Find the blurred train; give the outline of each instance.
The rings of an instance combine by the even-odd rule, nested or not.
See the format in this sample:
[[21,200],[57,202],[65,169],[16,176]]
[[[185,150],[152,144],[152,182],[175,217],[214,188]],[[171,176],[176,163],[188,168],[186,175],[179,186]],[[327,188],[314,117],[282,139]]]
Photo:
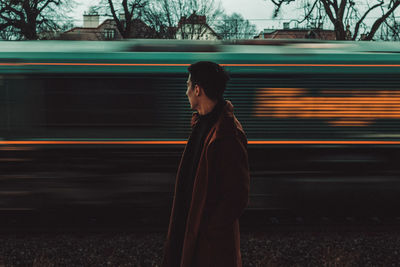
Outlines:
[[121,42],[0,42],[0,211],[15,210],[65,211],[84,210],[121,210],[125,211],[145,210],[160,211],[166,223],[171,205],[177,166],[190,130],[191,111],[185,93],[189,64],[202,60],[214,61],[224,66],[231,76],[225,96],[233,103],[236,114],[247,134],[251,179],[250,203],[247,212],[255,211],[264,214],[334,214],[343,215],[396,213],[400,206],[400,45],[387,43],[284,41],[261,41],[207,42],[193,41],[138,40]]

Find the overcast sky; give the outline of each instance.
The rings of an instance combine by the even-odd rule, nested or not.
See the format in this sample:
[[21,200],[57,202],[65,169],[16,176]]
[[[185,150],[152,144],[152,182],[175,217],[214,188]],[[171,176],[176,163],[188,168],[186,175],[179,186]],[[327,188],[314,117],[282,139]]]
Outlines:
[[[284,22],[286,22],[291,19],[298,19],[302,16],[303,12],[299,7],[298,4],[283,5],[279,18],[272,19],[272,17],[274,6],[270,0],[221,0],[222,6],[228,15],[229,15],[235,12],[241,14],[246,19],[257,26],[257,31],[260,31],[266,28],[282,28]],[[79,5],[74,13],[75,25],[78,26],[83,26],[83,13],[92,5],[96,5],[100,0],[79,0]],[[365,9],[370,4],[375,4],[378,0],[356,0],[357,6]],[[381,14],[378,8],[375,12],[371,12],[369,16],[370,18],[366,20],[366,23],[370,24]],[[399,7],[395,15],[400,14]]]
[[[221,0],[222,6],[228,15],[229,15],[235,12],[241,14],[245,18],[251,20],[252,23],[256,24],[259,31],[268,26],[268,24],[272,22],[271,20],[273,8],[273,4],[269,1],[261,0]],[[74,17],[76,26],[83,26],[83,13],[88,10],[91,5],[96,5],[99,0],[79,0],[79,6],[73,17]]]

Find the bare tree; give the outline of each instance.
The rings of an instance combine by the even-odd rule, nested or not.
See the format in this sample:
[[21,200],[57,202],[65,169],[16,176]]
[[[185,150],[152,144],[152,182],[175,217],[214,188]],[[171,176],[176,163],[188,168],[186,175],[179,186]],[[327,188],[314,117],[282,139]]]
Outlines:
[[327,18],[325,12],[323,12],[323,7],[321,2],[319,1],[314,1],[306,0],[302,3],[302,7],[304,14],[303,18],[302,18],[298,20],[293,19],[293,21],[296,21],[298,25],[299,24],[306,22],[307,28],[316,29],[322,29],[323,25]]
[[384,25],[380,28],[380,39],[386,41],[400,41],[400,23],[396,18],[396,17],[393,12],[386,21],[385,19]]
[[291,4],[289,3],[293,2],[297,0],[270,0],[275,6],[276,7],[274,11],[273,17],[277,17],[278,16],[282,6],[285,2],[285,4]]
[[154,0],[149,3],[149,7],[145,9],[145,13],[144,17],[145,21],[150,27],[154,28],[157,33],[157,38],[174,39],[176,31],[176,26],[179,20],[179,18],[186,14],[186,8],[185,4],[183,0]]
[[256,26],[250,23],[249,20],[244,19],[241,15],[237,13],[233,13],[233,14],[229,16],[224,14],[223,19],[218,22],[215,28],[218,34],[224,39],[252,39],[256,33]]
[[100,11],[103,15],[107,16],[112,17],[115,22],[118,29],[123,38],[130,38],[132,34],[132,30],[134,26],[135,20],[142,18],[144,11],[148,4],[148,0],[101,0],[99,5],[94,10]]
[[39,39],[41,32],[49,31],[50,29],[53,31],[58,30],[62,27],[63,23],[70,18],[62,15],[72,8],[74,1],[66,0],[0,0],[0,32],[5,32],[2,37],[9,39],[21,39],[34,40]]
[[[220,18],[223,12],[219,0],[152,0],[146,14],[146,22],[154,28],[160,33],[160,38],[176,38],[176,27],[184,27],[184,30],[180,31],[181,38],[186,39],[195,39],[204,34],[207,29],[207,25],[213,27],[218,18]],[[189,19],[194,13],[195,15],[191,18],[206,17],[206,22]]]
[[[16,40],[20,40],[23,38],[17,29],[11,25],[7,27],[5,27],[1,30],[0,31],[0,40],[11,40],[15,41]],[[0,27],[1,29],[1,25]]]
[[[396,9],[400,4],[400,0],[376,0],[372,5],[368,4],[366,10],[360,12],[361,9],[359,4],[354,0],[307,0],[310,4],[311,7],[308,14],[312,14],[316,11],[323,10],[324,14],[328,17],[329,21],[333,24],[337,40],[345,40],[347,39],[354,40],[358,37],[361,26],[362,27],[366,28],[365,19],[370,15],[373,10],[380,8],[381,12],[380,17],[375,20],[365,36],[364,40],[372,40],[377,31],[381,26]],[[297,1],[295,0],[270,0],[275,4],[276,8],[274,13],[274,17],[278,15],[283,3],[289,3]],[[306,15],[305,18],[309,18]],[[352,30],[349,28],[353,27]]]
[[209,27],[213,28],[216,24],[216,21],[222,16],[223,12],[220,1],[218,0],[191,0],[188,5],[189,9],[188,11],[193,11],[192,15],[196,13],[200,16],[204,16],[204,23],[197,23],[203,21],[193,21],[188,21],[189,23],[186,28],[191,30],[187,31],[181,31],[181,34],[186,34],[185,39],[198,39],[206,33]]

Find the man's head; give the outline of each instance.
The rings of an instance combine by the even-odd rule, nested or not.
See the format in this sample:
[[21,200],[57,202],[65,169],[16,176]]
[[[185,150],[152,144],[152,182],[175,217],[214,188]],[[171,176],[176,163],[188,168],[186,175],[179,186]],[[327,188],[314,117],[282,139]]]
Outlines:
[[229,79],[229,76],[221,66],[213,62],[205,61],[201,61],[188,66],[189,75],[187,83],[187,94],[192,109],[199,109],[199,107],[210,102],[215,103],[223,99],[223,94],[226,88],[226,85]]

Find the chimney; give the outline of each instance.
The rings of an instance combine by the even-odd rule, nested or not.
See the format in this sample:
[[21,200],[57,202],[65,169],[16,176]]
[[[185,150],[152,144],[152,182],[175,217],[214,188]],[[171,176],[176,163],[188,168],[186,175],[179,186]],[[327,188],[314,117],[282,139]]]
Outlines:
[[97,28],[99,25],[99,15],[85,15],[87,14],[83,15],[84,23],[83,27],[86,28]]
[[286,30],[290,29],[290,22],[284,22],[283,25],[283,29]]
[[179,21],[178,23],[178,27],[182,25],[182,24],[186,24],[186,16],[182,16]]

